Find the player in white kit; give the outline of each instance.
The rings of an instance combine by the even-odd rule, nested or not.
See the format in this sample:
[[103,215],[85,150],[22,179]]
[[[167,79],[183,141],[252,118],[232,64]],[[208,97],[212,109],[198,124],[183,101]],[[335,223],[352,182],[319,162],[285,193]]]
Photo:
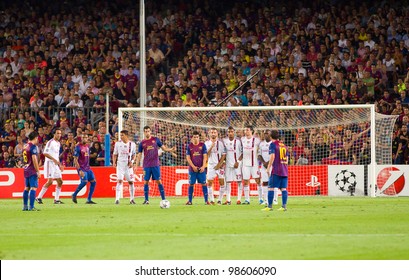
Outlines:
[[[250,190],[249,183],[251,177],[256,181],[258,190],[260,195],[261,186],[260,183],[260,174],[258,166],[258,152],[260,141],[258,137],[253,136],[254,131],[252,125],[246,125],[244,132],[245,136],[241,140],[243,147],[243,164],[242,169],[243,179],[245,200],[242,204],[250,204]],[[238,205],[242,203],[238,201]],[[259,201],[261,198],[259,196]]]
[[44,168],[44,176],[47,180],[36,199],[37,203],[43,204],[42,198],[55,179],[57,183],[54,198],[54,204],[64,204],[60,199],[60,195],[63,182],[62,177],[63,166],[60,162],[60,152],[61,146],[59,141],[60,141],[62,134],[62,130],[58,128],[55,130],[53,138],[47,142],[43,153],[45,157]]
[[[260,142],[259,149],[259,153],[258,157],[260,164],[260,171],[262,186],[261,195],[262,199],[260,200],[260,204],[265,203],[267,203],[268,189],[268,185],[269,177],[270,177],[267,171],[267,168],[270,157],[269,153],[269,149],[271,142],[271,137],[270,132],[271,131],[267,130],[264,133],[264,140]],[[278,189],[274,191],[274,195],[273,204],[277,204]]]
[[117,182],[116,189],[116,197],[115,204],[119,204],[120,197],[123,186],[123,182],[124,178],[128,181],[129,185],[130,200],[130,204],[135,204],[134,197],[135,190],[134,187],[134,177],[133,164],[135,163],[136,153],[136,145],[134,142],[129,140],[128,131],[123,129],[120,133],[120,141],[116,142],[114,147],[113,156],[113,166],[116,167]]
[[[220,188],[219,193],[220,198],[220,192],[224,193],[226,188],[225,185],[224,165],[224,161],[226,156],[226,150],[224,145],[222,141],[218,139],[218,132],[216,128],[211,128],[209,133],[210,139],[205,142],[208,153],[207,179],[208,183],[208,193],[209,199],[211,204],[214,204],[214,200],[213,183],[215,178],[218,177],[219,184]],[[217,202],[221,204],[221,199]]]
[[231,188],[232,182],[237,182],[238,186],[238,196],[237,201],[241,201],[242,189],[242,163],[241,165],[242,157],[242,144],[240,139],[235,136],[235,132],[234,128],[230,126],[227,130],[227,137],[223,139],[224,144],[226,148],[226,157],[225,178],[227,186],[226,187],[226,200],[223,204],[227,205],[231,205]]

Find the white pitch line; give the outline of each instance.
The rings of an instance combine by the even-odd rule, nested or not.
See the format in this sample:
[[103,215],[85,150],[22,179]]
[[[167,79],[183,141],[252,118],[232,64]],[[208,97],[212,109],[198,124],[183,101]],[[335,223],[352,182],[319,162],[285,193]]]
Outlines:
[[399,233],[362,234],[352,234],[348,233],[344,234],[325,234],[321,233],[313,234],[294,234],[272,233],[257,233],[253,234],[249,233],[237,234],[194,234],[172,233],[104,233],[88,233],[90,234],[82,233],[15,233],[0,233],[0,237],[19,236],[42,236],[59,237],[57,236],[68,237],[72,236],[81,237],[96,237],[111,236],[134,237],[138,237],[142,236],[151,237],[163,236],[176,237],[243,237],[267,237],[271,236],[290,237],[366,237],[405,237],[409,236],[409,234]]

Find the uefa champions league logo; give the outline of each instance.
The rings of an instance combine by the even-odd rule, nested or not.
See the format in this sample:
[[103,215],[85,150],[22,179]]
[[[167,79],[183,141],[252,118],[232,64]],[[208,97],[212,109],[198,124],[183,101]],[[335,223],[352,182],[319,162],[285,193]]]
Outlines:
[[347,170],[343,170],[336,174],[335,179],[335,184],[338,189],[343,192],[350,193],[351,196],[354,196],[356,189],[357,182],[356,179],[356,175],[354,172]]

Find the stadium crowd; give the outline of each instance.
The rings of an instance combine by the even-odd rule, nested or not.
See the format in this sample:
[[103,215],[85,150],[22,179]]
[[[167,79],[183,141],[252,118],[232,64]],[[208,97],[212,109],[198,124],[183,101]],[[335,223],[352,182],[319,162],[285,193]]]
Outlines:
[[[91,165],[102,165],[106,148],[101,144],[106,131],[110,132],[113,145],[118,139],[118,125],[117,112],[119,107],[139,107],[140,95],[145,93],[148,107],[162,107],[248,106],[251,112],[251,106],[374,103],[378,112],[399,116],[393,129],[392,158],[395,164],[407,164],[409,160],[408,134],[409,116],[409,8],[396,1],[270,1],[165,1],[146,1],[146,57],[148,92],[139,92],[140,65],[139,46],[139,3],[124,0],[104,1],[67,1],[61,5],[55,1],[18,1],[0,4],[0,110],[1,138],[0,167],[22,167],[22,149],[29,133],[35,129],[40,133],[40,150],[48,140],[54,128],[62,127],[62,160],[66,166],[72,166],[73,149],[83,131],[91,136]],[[367,127],[355,128],[345,127],[339,131],[307,129],[300,138],[297,130],[284,137],[287,145],[298,152],[290,164],[321,164],[322,160],[313,157],[318,143],[325,146],[326,155],[348,163],[367,163],[368,146],[365,140],[355,141],[366,132]],[[153,132],[172,136],[165,140],[182,148],[189,139],[184,128]],[[111,119],[108,129],[101,117],[105,112],[107,92],[110,96]],[[175,162],[177,156],[164,154],[163,164],[180,164],[184,157]],[[228,98],[229,94],[258,70],[258,75]],[[338,155],[330,152],[331,148],[339,150]],[[351,155],[351,140],[355,145]]]

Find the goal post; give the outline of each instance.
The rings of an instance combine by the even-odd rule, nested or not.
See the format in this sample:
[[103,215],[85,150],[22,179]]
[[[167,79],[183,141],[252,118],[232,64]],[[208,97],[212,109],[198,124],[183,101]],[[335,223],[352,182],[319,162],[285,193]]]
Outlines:
[[[387,116],[376,113],[374,104],[364,104],[362,105],[333,105],[242,107],[189,107],[145,108],[119,108],[118,120],[119,130],[125,129],[129,131],[132,140],[138,143],[143,138],[141,125],[150,125],[153,135],[158,137],[167,146],[176,146],[176,153],[160,153],[162,182],[172,195],[186,195],[187,185],[187,164],[185,158],[185,149],[194,130],[198,131],[202,142],[207,139],[210,128],[217,128],[220,138],[225,138],[229,126],[234,128],[238,139],[242,136],[245,125],[252,125],[255,131],[255,135],[263,140],[265,131],[275,129],[280,132],[280,137],[289,148],[290,155],[289,164],[289,195],[319,195],[350,196],[361,195],[376,196],[376,164],[392,164],[392,140],[393,126],[397,116]],[[195,188],[194,195],[201,196],[200,188]],[[251,194],[258,194],[253,183]]]

